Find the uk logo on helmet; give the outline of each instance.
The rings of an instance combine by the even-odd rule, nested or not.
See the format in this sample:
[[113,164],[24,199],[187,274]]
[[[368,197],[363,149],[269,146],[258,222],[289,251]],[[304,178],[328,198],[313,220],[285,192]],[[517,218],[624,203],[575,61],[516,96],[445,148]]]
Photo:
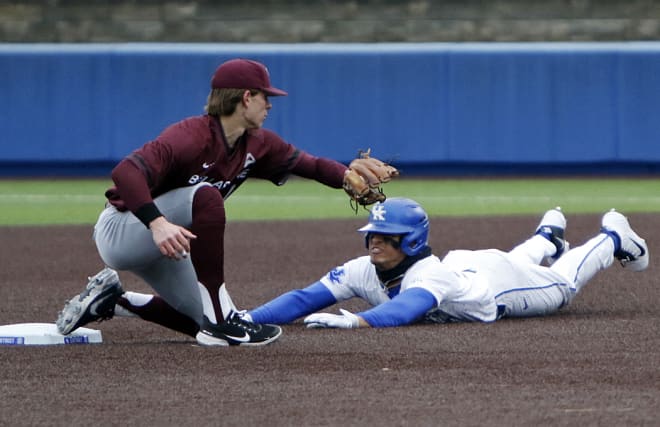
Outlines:
[[386,210],[382,204],[377,204],[372,208],[371,212],[372,220],[383,221],[385,221],[385,216]]

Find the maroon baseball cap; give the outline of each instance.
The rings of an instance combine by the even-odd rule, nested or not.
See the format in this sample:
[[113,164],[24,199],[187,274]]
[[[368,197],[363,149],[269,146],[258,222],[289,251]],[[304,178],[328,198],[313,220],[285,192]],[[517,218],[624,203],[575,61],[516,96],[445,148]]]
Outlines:
[[245,59],[232,59],[220,65],[215,72],[211,81],[211,87],[214,89],[223,89],[227,88],[238,89],[257,89],[269,96],[286,96],[288,93],[271,85],[267,68],[262,64],[256,61]]

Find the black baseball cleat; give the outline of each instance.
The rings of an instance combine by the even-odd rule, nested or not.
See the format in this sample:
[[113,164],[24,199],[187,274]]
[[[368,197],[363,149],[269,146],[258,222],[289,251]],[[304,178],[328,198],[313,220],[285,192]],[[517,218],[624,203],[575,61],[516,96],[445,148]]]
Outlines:
[[268,344],[279,338],[282,333],[282,329],[276,325],[254,323],[243,319],[239,312],[231,312],[223,323],[217,324],[211,323],[208,318],[204,315],[203,324],[196,336],[197,342],[203,346],[234,346],[238,345],[247,346],[259,346]]
[[65,335],[93,321],[100,321],[109,319],[114,316],[115,305],[118,299],[124,292],[121,286],[117,272],[109,268],[105,268],[94,276],[89,278],[89,281],[84,291],[67,302],[60,313],[56,322],[57,328],[60,333]]

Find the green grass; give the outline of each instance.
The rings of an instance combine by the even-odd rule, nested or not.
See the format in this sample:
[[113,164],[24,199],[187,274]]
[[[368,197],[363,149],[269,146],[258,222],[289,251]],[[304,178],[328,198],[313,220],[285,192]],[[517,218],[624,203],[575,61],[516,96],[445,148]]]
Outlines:
[[[561,205],[566,213],[599,213],[613,207],[625,213],[642,212],[660,212],[660,179],[398,179],[384,186],[387,195],[413,198],[422,204],[431,216],[505,215],[512,214],[539,214],[551,207]],[[105,203],[104,192],[110,184],[110,180],[0,180],[0,225],[61,224],[93,224]],[[283,187],[277,187],[268,182],[256,180],[249,181],[233,194],[226,205],[229,220],[356,218],[342,190],[331,189],[309,180],[293,179]]]

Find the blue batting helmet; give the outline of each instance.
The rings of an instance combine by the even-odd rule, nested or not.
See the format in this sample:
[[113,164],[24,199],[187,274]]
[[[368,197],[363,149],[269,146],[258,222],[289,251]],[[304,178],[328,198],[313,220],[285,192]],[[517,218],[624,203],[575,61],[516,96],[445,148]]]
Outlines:
[[366,233],[367,237],[371,233],[402,235],[401,248],[404,253],[409,256],[413,256],[419,253],[422,249],[428,245],[429,223],[428,216],[422,207],[416,202],[410,199],[397,197],[387,199],[383,202],[376,203],[371,209],[368,223],[357,231]]

